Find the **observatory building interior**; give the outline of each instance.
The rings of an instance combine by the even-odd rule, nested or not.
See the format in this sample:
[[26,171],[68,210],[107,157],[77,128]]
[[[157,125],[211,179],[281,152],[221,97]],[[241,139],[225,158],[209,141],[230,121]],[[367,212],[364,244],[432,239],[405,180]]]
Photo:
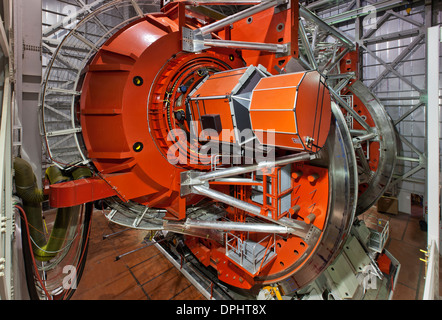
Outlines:
[[440,287],[441,227],[440,193],[442,61],[442,1],[419,0],[2,0],[0,7],[1,181],[0,244],[0,300],[130,300],[243,301],[300,300],[440,300]]

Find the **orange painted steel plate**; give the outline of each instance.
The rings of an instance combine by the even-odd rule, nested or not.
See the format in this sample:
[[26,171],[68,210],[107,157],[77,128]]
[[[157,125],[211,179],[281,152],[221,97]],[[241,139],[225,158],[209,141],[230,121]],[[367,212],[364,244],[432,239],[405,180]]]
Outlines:
[[[297,38],[297,29],[291,30],[292,25],[291,16],[292,10],[284,10],[280,11],[274,8],[271,8],[255,14],[248,19],[243,19],[232,24],[232,28],[229,31],[231,40],[240,41],[251,41],[259,43],[270,43],[277,44],[290,43],[293,37]],[[243,50],[243,57],[248,65],[256,65],[261,64],[270,72],[274,74],[279,72],[274,67],[283,68],[290,58],[292,54],[296,56],[297,52],[291,52],[288,56],[280,57],[273,53],[254,50]],[[221,37],[226,38],[225,30],[220,32]],[[297,40],[296,41],[293,50],[297,51]],[[297,24],[297,18],[293,22]],[[297,9],[296,14],[297,17]]]
[[[217,114],[220,116],[222,128],[224,130],[230,130],[230,131],[234,129],[231,114],[229,101],[226,97],[221,99],[214,99],[206,100],[192,101],[193,110],[197,112],[193,114],[198,114],[202,116],[212,114]],[[230,135],[224,135],[221,134],[217,135],[210,135],[211,139],[218,140],[222,141],[224,136],[229,139],[224,142],[233,142],[230,137]],[[198,129],[200,133],[203,130],[200,118],[198,118]]]
[[[242,68],[229,71],[225,71],[213,74],[193,93],[191,98],[201,98],[201,100],[191,100],[192,112],[195,115],[199,115],[198,120],[198,129],[202,130],[199,116],[213,114],[219,114],[221,121],[222,129],[232,131],[234,128],[231,112],[230,103],[227,97],[231,95],[232,91],[238,84],[240,79],[248,69],[246,68]],[[218,135],[211,135],[211,139],[231,143],[235,143],[236,141],[234,135],[220,134]],[[219,98],[213,99],[218,96]]]
[[[115,34],[97,53],[86,69],[79,106],[79,112],[83,139],[89,157],[108,183],[115,188],[115,194],[125,201],[133,200],[142,204],[165,208],[177,217],[184,218],[186,199],[180,197],[179,172],[185,170],[170,163],[165,155],[160,152],[161,148],[160,142],[156,139],[158,131],[167,138],[167,119],[171,114],[166,114],[164,109],[166,87],[161,82],[161,73],[171,65],[172,72],[179,72],[180,62],[178,55],[181,51],[181,35],[175,22],[167,17],[151,15],[128,25]],[[221,70],[243,67],[244,63],[239,58],[232,62],[231,57],[237,58],[232,50],[217,49],[193,55],[182,63],[190,61],[217,61],[224,66]]]
[[230,95],[234,87],[238,84],[238,80],[242,77],[244,73],[248,69],[239,69],[217,73],[209,77],[203,84],[191,97],[208,97],[219,96]]
[[71,181],[55,184],[49,186],[49,202],[51,207],[57,208],[70,207],[85,203],[92,202],[101,199],[114,196],[117,194],[104,180],[97,178],[91,178],[85,179]]
[[[261,143],[265,143],[264,132],[275,131],[275,146],[292,149],[316,151],[324,145],[329,131],[331,115],[331,104],[330,95],[317,72],[303,72],[301,73],[280,75],[261,79],[253,92],[250,110],[252,128],[257,136]],[[314,147],[309,146],[309,138],[312,139]]]
[[263,135],[271,132],[275,132],[275,145],[290,148],[303,149],[302,143],[300,143],[297,131],[296,117],[294,111],[296,105],[297,87],[301,81],[304,75],[302,72],[297,74],[292,74],[275,76],[261,79],[253,91],[250,109],[250,113],[252,128],[257,136],[261,143],[268,142]]
[[304,141],[306,136],[311,136],[314,140],[314,145],[318,146],[317,148],[313,147],[311,151],[316,151],[324,145],[329,133],[331,117],[331,98],[323,79],[321,79],[321,75],[315,71],[307,72],[298,89],[298,96],[296,108],[296,113],[298,128],[298,132]]

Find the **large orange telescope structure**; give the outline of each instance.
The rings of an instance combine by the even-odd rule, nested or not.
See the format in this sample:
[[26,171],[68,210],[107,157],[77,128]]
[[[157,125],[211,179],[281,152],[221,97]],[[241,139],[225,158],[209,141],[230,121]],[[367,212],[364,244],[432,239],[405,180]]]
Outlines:
[[[288,283],[295,290],[304,287],[325,270],[342,248],[355,216],[372,204],[386,187],[393,165],[386,153],[385,141],[390,141],[381,122],[390,120],[376,109],[377,100],[362,86],[354,72],[345,86],[340,86],[340,74],[355,70],[357,46],[336,31],[323,25],[318,18],[299,6],[297,0],[239,1],[246,9],[225,18],[214,18],[195,6],[233,4],[229,2],[199,1],[177,1],[166,4],[159,13],[146,14],[122,27],[99,47],[83,69],[77,83],[72,120],[79,147],[80,161],[66,163],[53,146],[54,138],[64,135],[63,129],[54,134],[43,112],[43,124],[48,152],[57,167],[67,175],[75,168],[87,167],[93,174],[78,179],[49,184],[47,189],[52,207],[67,208],[98,201],[110,209],[109,220],[145,230],[166,231],[181,241],[203,265],[214,272],[220,281],[233,287],[253,291],[267,284]],[[339,41],[341,60],[319,61],[306,42],[307,31],[298,23],[301,17],[324,28]],[[345,107],[345,96],[349,94],[355,97],[350,108]],[[367,169],[369,179],[361,179],[361,168]],[[354,125],[349,127],[349,118],[354,119]]]

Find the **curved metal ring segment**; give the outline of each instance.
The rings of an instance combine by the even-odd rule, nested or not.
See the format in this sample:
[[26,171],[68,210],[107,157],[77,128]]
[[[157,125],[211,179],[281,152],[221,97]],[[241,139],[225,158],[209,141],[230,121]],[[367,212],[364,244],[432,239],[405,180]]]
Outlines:
[[[329,211],[327,217],[326,225],[322,233],[312,233],[309,240],[312,243],[318,242],[316,246],[311,246],[311,250],[304,253],[306,255],[303,259],[299,259],[296,264],[288,268],[284,273],[293,272],[291,277],[298,288],[299,289],[316,279],[329,265],[334,259],[344,244],[354,219],[357,201],[357,190],[358,186],[356,160],[353,150],[353,146],[350,134],[344,118],[339,108],[336,104],[332,103],[332,110],[334,119],[326,145],[321,151],[320,158],[311,162],[315,165],[328,166],[330,175]],[[271,278],[257,278],[258,282],[267,284],[279,281],[278,277],[284,278],[284,274],[276,275]]]

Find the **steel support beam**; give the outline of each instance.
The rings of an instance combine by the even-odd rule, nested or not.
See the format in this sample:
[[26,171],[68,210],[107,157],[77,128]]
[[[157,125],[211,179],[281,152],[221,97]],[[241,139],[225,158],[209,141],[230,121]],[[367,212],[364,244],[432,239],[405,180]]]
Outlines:
[[246,18],[252,15],[278,5],[283,4],[288,2],[288,0],[272,0],[270,1],[264,1],[260,4],[249,8],[232,15],[203,27],[202,26],[199,30],[203,36],[219,30],[233,23]]
[[[425,36],[424,34],[421,34],[415,38],[394,60],[394,61],[388,64],[384,61],[375,55],[373,56],[387,69],[380,75],[370,84],[369,88],[372,89],[377,85],[391,72],[398,76],[402,80],[411,86],[417,91],[421,93],[424,91],[419,88],[410,81],[400,74],[394,69],[419,45],[423,44],[423,40]],[[369,54],[370,52],[365,45],[364,48]]]
[[211,33],[218,31],[231,24],[249,17],[255,14],[276,6],[288,3],[288,0],[271,0],[269,1],[264,1],[257,5],[248,8],[237,13],[219,20],[195,30],[191,30],[187,28],[182,28],[183,40],[183,50],[189,52],[198,52],[209,47],[239,48],[240,49],[265,51],[277,53],[286,53],[288,50],[288,44],[273,44],[226,40],[212,39]]
[[195,178],[195,181],[203,182],[217,179],[222,178],[229,177],[261,170],[271,169],[277,166],[281,166],[292,163],[313,160],[317,157],[317,154],[313,154],[305,152],[302,152],[292,155],[278,158],[274,161],[269,161],[261,162],[257,164],[248,166],[238,166],[226,169],[219,170],[205,173]]
[[246,50],[255,50],[271,52],[276,53],[288,53],[288,48],[287,44],[282,44],[260,43],[240,41],[226,40],[209,39],[205,39],[201,42],[204,47],[215,47],[230,48],[234,48]]
[[[294,229],[288,227],[275,224],[263,223],[249,223],[226,221],[207,221],[191,219],[188,218],[184,223],[180,222],[176,223],[183,227],[185,229],[210,229],[228,231],[256,232],[263,233],[269,233],[286,234],[295,233]],[[168,224],[172,224],[169,221]]]
[[399,118],[396,120],[394,120],[394,125],[396,125],[402,121],[419,108],[425,104],[422,101],[411,108],[406,112]]
[[[440,124],[439,83],[439,58],[440,52],[439,48],[441,40],[441,30],[440,26],[428,28],[427,35],[427,92],[428,98],[426,114],[427,144],[426,193],[427,195],[428,217],[427,243],[429,251],[434,250],[433,256],[435,256],[434,260],[438,260],[440,249],[440,199],[440,149],[439,145],[440,137],[439,128]],[[424,299],[434,299],[438,297],[439,292],[438,288],[439,280],[438,268],[435,268],[435,263],[428,265],[427,274],[427,279],[424,292]],[[434,272],[429,272],[434,269]]]
[[350,20],[360,17],[369,15],[373,8],[378,12],[385,11],[399,6],[404,5],[404,1],[400,0],[388,0],[390,1],[385,1],[371,5],[366,6],[358,8],[338,14],[334,16],[330,17],[324,19],[325,22],[331,25],[336,24]]
[[300,17],[301,17],[310,21],[316,24],[321,29],[328,32],[331,35],[335,38],[341,41],[345,46],[351,50],[355,50],[355,45],[353,41],[337,30],[332,26],[328,24],[321,19],[319,18],[313,13],[307,9],[302,6],[299,7],[299,11]]

